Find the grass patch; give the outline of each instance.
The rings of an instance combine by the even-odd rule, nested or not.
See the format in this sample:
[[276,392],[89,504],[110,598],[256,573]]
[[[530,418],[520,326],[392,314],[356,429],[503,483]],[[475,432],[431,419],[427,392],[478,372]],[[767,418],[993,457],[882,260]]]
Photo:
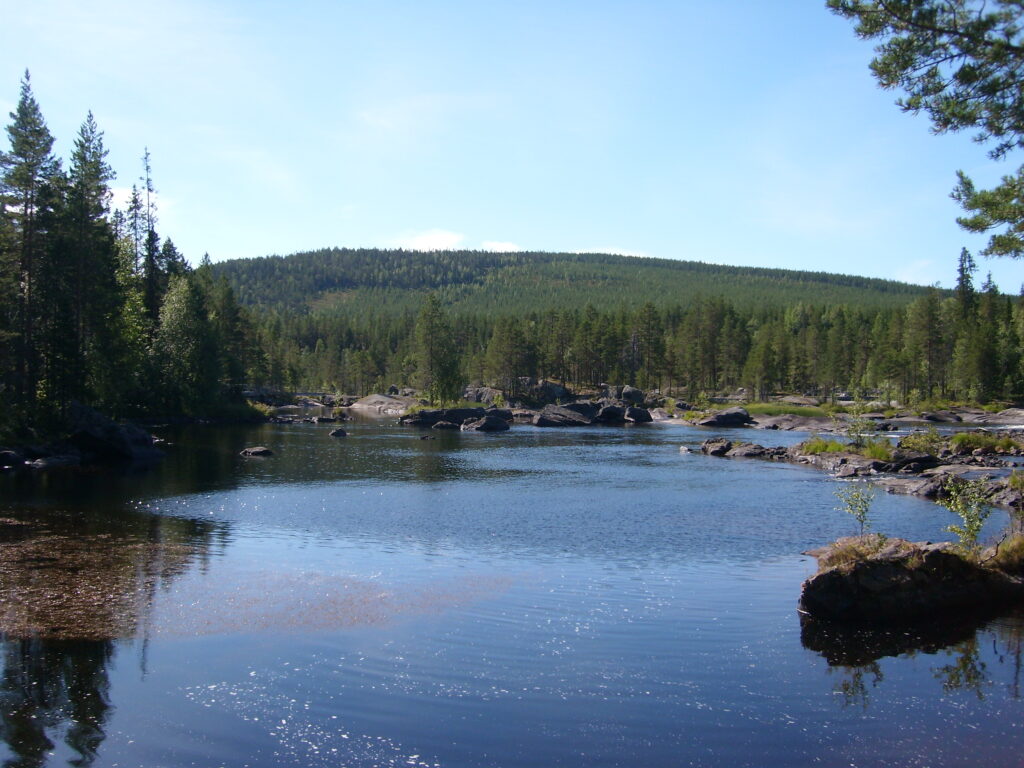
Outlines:
[[952,448],[955,452],[962,453],[969,452],[979,449],[986,451],[1009,451],[1021,448],[1019,443],[1005,435],[999,436],[981,432],[961,432],[954,435],[950,442]]
[[[856,563],[869,559],[876,554],[889,543],[890,539],[880,534],[872,533],[859,536],[841,539],[832,544],[828,550],[818,558],[818,566],[819,572],[834,568],[848,570]],[[903,543],[900,547],[901,551],[911,549],[909,543]]]
[[812,455],[833,452],[845,452],[850,450],[849,446],[837,440],[823,438],[819,436],[815,436],[801,444],[801,449],[805,454]]
[[1018,575],[1024,574],[1024,535],[1018,534],[1009,537],[998,545],[995,554],[986,564],[990,567],[1006,573]]
[[267,418],[272,417],[276,412],[276,407],[254,400],[246,400],[247,406]]
[[892,461],[892,447],[888,440],[881,438],[877,438],[868,441],[861,447],[860,452],[865,457],[877,460],[888,461]]
[[756,402],[746,404],[742,406],[752,415],[774,416],[783,415],[795,415],[805,417],[827,417],[828,415],[823,408],[815,406],[804,406],[773,402]]
[[487,408],[489,404],[465,400],[461,400],[456,402],[449,402],[442,405],[434,405],[418,403],[413,404],[407,409],[406,413],[410,415],[427,410],[432,410],[462,408]]

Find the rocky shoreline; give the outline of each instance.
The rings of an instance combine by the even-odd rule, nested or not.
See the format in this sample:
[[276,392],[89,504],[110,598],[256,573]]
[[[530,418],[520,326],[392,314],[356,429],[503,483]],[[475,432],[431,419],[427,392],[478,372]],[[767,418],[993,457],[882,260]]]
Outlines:
[[[979,478],[985,483],[987,500],[993,505],[1008,509],[1019,509],[1024,502],[1021,492],[1009,486],[1006,470],[1017,465],[998,453],[936,456],[917,451],[896,449],[889,460],[873,459],[851,451],[808,453],[803,443],[787,447],[766,447],[757,443],[737,442],[724,438],[710,438],[702,443],[700,451],[709,456],[732,458],[746,458],[785,462],[813,467],[840,479],[870,478],[872,483],[888,492],[911,495],[933,500],[939,497],[950,477],[982,474]],[[995,475],[984,470],[998,470]]]

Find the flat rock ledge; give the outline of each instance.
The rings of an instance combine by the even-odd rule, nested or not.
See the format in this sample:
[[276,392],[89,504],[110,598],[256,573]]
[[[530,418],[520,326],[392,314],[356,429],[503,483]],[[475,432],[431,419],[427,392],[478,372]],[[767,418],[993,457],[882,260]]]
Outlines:
[[1024,602],[1024,579],[966,560],[947,543],[910,542],[902,539],[880,539],[873,535],[839,540],[828,547],[804,553],[817,557],[820,566],[836,559],[840,552],[867,542],[867,548],[877,548],[872,554],[822,570],[803,583],[798,609],[806,616],[844,624],[875,626],[910,623],[939,616],[1014,607]]
[[[870,479],[872,483],[890,493],[910,495],[933,500],[943,495],[945,485],[949,477],[976,473],[987,468],[1001,468],[1005,474],[1007,462],[999,456],[948,456],[940,458],[919,452],[901,449],[894,450],[890,461],[877,460],[854,453],[843,452],[803,453],[800,444],[787,447],[767,447],[754,443],[733,441],[725,438],[711,438],[701,443],[700,450],[706,455],[730,458],[748,458],[791,463],[810,466],[841,479]],[[986,498],[990,504],[1007,509],[1017,509],[1024,505],[1024,494],[1010,486],[1005,476],[984,476]]]

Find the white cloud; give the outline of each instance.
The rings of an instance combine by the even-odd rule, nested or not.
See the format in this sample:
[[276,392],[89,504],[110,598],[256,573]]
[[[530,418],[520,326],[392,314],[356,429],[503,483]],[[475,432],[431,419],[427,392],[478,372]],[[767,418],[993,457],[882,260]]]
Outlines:
[[484,240],[481,244],[481,248],[486,251],[497,252],[517,252],[525,250],[521,246],[513,242]]
[[936,271],[936,265],[934,261],[929,259],[920,259],[903,265],[895,271],[894,279],[904,282],[922,285],[929,285],[933,284]]
[[402,236],[394,239],[391,243],[395,246],[410,250],[428,251],[441,250],[451,250],[459,247],[465,238],[463,234],[440,229],[432,229],[421,232]]

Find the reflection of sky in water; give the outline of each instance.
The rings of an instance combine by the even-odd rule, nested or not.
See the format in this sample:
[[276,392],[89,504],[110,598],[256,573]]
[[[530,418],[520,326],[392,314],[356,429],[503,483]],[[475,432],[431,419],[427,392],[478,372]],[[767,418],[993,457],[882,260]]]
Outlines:
[[[134,637],[116,642],[107,656],[49,642],[50,662],[21,668],[33,641],[8,644],[0,707],[32,714],[50,729],[54,766],[77,754],[59,735],[79,718],[64,697],[28,706],[33,690],[78,691],[64,672],[80,658],[101,659],[89,677],[110,701],[90,733],[101,732],[95,765],[411,766],[656,765],[949,765],[965,757],[995,765],[1014,764],[1022,745],[1016,673],[1021,623],[1010,618],[942,646],[830,667],[822,653],[804,647],[795,607],[799,585],[814,565],[798,552],[854,530],[854,521],[835,509],[834,480],[794,466],[681,454],[711,433],[672,425],[637,429],[540,430],[522,426],[502,435],[424,433],[359,422],[345,441],[327,440],[324,425],[178,432],[176,453],[156,473],[54,487],[33,506],[68,524],[85,543],[124,527],[153,540],[135,560],[105,563],[119,578],[157,568],[139,607]],[[946,538],[947,512],[926,501],[879,494],[873,509],[879,530],[916,539]],[[803,436],[735,430],[729,437],[778,444]],[[251,444],[266,444],[278,454],[267,460],[242,460],[236,452]],[[184,546],[189,558],[170,558]]]

